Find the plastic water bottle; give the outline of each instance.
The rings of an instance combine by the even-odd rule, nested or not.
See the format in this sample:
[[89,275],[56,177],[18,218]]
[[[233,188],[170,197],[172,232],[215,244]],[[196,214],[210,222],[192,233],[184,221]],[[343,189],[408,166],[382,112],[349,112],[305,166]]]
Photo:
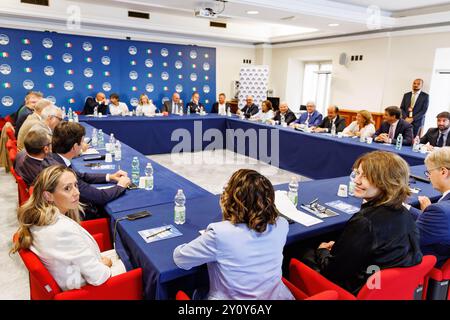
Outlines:
[[109,139],[110,151],[112,152],[116,151],[114,150],[115,146],[116,140],[113,133],[111,133],[109,137]]
[[183,107],[182,105],[179,109],[179,115],[182,116],[183,116],[184,112]]
[[116,144],[115,145],[114,155],[115,161],[121,161],[121,145],[119,141],[117,140]]
[[231,117],[231,112],[230,107],[227,107],[226,110],[226,115],[229,117]]
[[283,113],[280,117],[280,124],[283,126],[285,123],[285,116]]
[[355,195],[354,194],[355,185],[356,173],[354,169],[350,175],[350,178],[348,188],[348,194],[351,196]]
[[174,202],[175,202],[174,213],[174,223],[177,224],[184,224],[185,222],[185,216],[186,210],[185,206],[186,198],[184,194],[182,189],[178,189]]
[[400,150],[402,147],[403,142],[403,138],[402,134],[399,134],[396,140],[396,147],[394,147],[398,150]]
[[71,121],[73,121],[73,115],[71,107],[69,107],[68,112],[68,119],[69,123]]
[[289,188],[288,197],[295,206],[297,206],[298,202],[298,187],[299,185],[296,177],[292,177],[290,182],[289,184]]
[[149,162],[146,167],[145,170],[145,176],[147,177],[148,181],[146,181],[145,188],[147,190],[153,190],[154,185],[153,168],[151,163]]
[[93,112],[94,117],[98,117],[98,106],[95,106],[94,109],[94,114]]
[[96,128],[94,128],[92,134],[91,143],[93,147],[96,147],[98,144],[98,133]]
[[138,157],[134,156],[132,162],[132,182],[137,185],[139,184],[140,172],[140,166]]
[[420,150],[420,141],[419,137],[416,136],[414,139],[412,150],[414,152],[419,152]]
[[98,147],[101,148],[105,147],[104,139],[104,135],[102,129],[99,129],[98,132]]
[[190,108],[191,107],[187,106],[187,115],[190,115]]
[[77,123],[79,122],[78,114],[74,112],[73,115],[73,121]]
[[332,136],[336,136],[336,127],[334,121],[332,124],[331,130],[331,134]]
[[60,109],[62,110],[62,118],[65,119],[66,115],[66,110],[64,106]]

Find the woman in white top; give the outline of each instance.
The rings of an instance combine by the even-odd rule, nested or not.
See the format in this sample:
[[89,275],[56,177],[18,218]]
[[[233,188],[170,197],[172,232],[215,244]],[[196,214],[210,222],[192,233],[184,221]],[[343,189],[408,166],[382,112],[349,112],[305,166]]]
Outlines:
[[254,119],[260,120],[260,121],[264,123],[273,119],[274,115],[273,109],[271,101],[267,100],[264,100],[261,105],[261,109],[259,113],[251,117]]
[[354,121],[348,126],[343,130],[343,134],[349,136],[355,136],[367,138],[368,137],[372,137],[376,131],[373,123],[372,116],[370,112],[365,110],[362,110],[357,113],[356,117],[356,121]]
[[210,224],[203,234],[189,243],[178,246],[174,251],[173,255],[174,261],[180,268],[188,270],[194,267],[207,263],[209,276],[209,288],[208,299],[293,299],[291,292],[282,282],[282,272],[283,250],[289,228],[287,221],[281,217],[274,203],[274,189],[269,180],[254,170],[240,169],[232,175],[220,199],[223,217],[223,221]]
[[111,277],[127,271],[113,250],[101,254],[95,239],[79,224],[79,213],[82,209],[79,202],[79,194],[76,175],[71,169],[60,165],[55,165],[44,169],[36,179],[32,196],[18,211],[18,240],[11,251],[14,253],[23,248],[29,249],[35,253],[40,259],[62,290],[78,289],[88,283],[95,286],[101,285]]
[[150,100],[146,94],[141,94],[139,99],[139,103],[136,109],[136,114],[139,115],[145,114],[144,115],[149,117],[154,116],[156,111],[156,108],[152,101]]
[[124,116],[129,114],[129,110],[127,105],[125,103],[121,102],[120,102],[118,94],[114,93],[113,92],[110,96],[110,101],[111,103],[109,104],[110,114],[114,116],[116,115],[120,115]]

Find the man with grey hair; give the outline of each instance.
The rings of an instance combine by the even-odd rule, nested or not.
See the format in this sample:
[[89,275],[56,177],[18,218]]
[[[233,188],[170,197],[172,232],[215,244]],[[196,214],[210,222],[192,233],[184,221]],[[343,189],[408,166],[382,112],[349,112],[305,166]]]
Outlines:
[[46,131],[51,136],[52,136],[54,128],[62,121],[63,121],[61,109],[53,105],[52,105],[45,107],[41,114],[42,120],[42,121],[35,124],[30,130],[37,130],[42,129]]
[[172,99],[168,101],[165,101],[164,103],[161,111],[163,112],[167,112],[170,114],[177,114],[181,111],[179,110],[183,110],[183,104],[180,98],[180,95],[176,92],[172,94]]
[[289,108],[287,102],[281,102],[279,106],[279,110],[276,113],[273,119],[274,121],[278,121],[281,125],[284,120],[284,123],[286,123],[286,125],[290,125],[292,122],[296,120],[296,116],[295,115]]
[[245,118],[249,118],[259,112],[259,109],[257,105],[253,103],[254,99],[253,96],[249,95],[246,99],[246,105],[240,110],[238,107],[237,114],[240,115],[241,113],[244,114]]
[[43,121],[41,115],[44,109],[49,106],[53,105],[52,101],[45,99],[41,99],[35,104],[34,108],[34,112],[28,116],[22,125],[18,133],[17,138],[17,143],[18,151],[23,150],[24,146],[24,141],[25,137],[32,127],[36,124]]
[[320,125],[322,121],[322,114],[317,111],[315,103],[311,101],[310,101],[306,103],[307,112],[303,113],[294,123],[294,125],[299,124],[304,124],[308,126],[309,127],[316,127]]

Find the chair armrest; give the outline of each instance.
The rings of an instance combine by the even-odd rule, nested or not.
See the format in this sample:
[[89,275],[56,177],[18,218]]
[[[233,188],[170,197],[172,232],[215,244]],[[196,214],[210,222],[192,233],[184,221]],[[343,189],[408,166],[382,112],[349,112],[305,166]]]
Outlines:
[[176,296],[176,300],[191,300],[189,296],[184,292],[180,290],[180,291],[177,292]]
[[282,276],[282,281],[291,292],[293,296],[294,296],[296,300],[304,300],[308,298],[308,297],[305,293],[283,277]]
[[95,234],[92,234],[92,236],[97,243],[100,250],[100,252],[106,251],[104,249],[104,238],[103,234],[99,233]]
[[111,237],[110,228],[109,224],[110,220],[106,218],[102,218],[98,219],[90,220],[83,221],[80,223],[82,227],[88,231],[91,235],[96,234],[103,234],[103,244],[102,246],[98,245],[104,249],[100,251],[104,251],[109,250],[113,248],[112,245]]
[[107,280],[106,282],[99,286],[87,285],[79,289],[66,291],[55,295],[55,300],[142,300],[143,296],[142,283],[142,268],[138,268],[128,272],[118,275]]
[[337,292],[333,290],[329,290],[322,292],[312,296],[306,299],[307,300],[338,300],[339,296],[338,292]]
[[444,280],[450,280],[450,258],[449,258],[440,269],[442,272],[442,276]]
[[325,291],[329,290],[333,290],[339,293],[339,300],[354,300],[357,298],[349,292],[330,281],[320,274],[303,263],[296,259],[291,259],[289,270],[290,270],[290,274],[289,278],[293,285],[304,292],[308,296],[312,296]]

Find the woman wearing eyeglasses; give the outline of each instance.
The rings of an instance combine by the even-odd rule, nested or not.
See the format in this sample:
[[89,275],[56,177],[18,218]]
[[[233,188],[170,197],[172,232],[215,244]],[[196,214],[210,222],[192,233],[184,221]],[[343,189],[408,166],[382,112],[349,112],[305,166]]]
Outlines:
[[[399,156],[390,152],[376,151],[361,156],[354,164],[357,174],[355,180],[355,196],[364,200],[360,210],[347,222],[341,235],[335,242],[322,243],[315,252],[315,259],[313,267],[326,277],[356,295],[373,272],[374,268],[379,269],[398,267],[407,267],[419,264],[422,259],[419,242],[419,233],[411,215],[402,204],[410,194],[409,185],[409,168],[407,163]],[[311,264],[312,260],[304,262]]]
[[436,203],[432,204],[429,198],[425,196],[419,196],[420,208],[421,210],[411,207],[410,210],[416,220],[416,224],[420,233],[420,244],[423,253],[437,256],[437,267],[441,266],[450,256],[450,147],[435,149],[435,150],[426,157],[425,164],[427,169],[425,173],[429,178],[434,188],[443,194],[441,198]]

